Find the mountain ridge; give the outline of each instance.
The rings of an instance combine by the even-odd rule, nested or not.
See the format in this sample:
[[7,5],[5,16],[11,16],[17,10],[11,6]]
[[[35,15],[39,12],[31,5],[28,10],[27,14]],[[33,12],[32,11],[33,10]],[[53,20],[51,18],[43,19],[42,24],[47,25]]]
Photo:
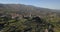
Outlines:
[[37,15],[41,15],[41,14],[45,15],[43,14],[54,13],[52,12],[56,13],[60,13],[60,10],[57,10],[45,8],[37,7],[30,5],[18,4],[0,4],[0,13],[2,11],[4,13],[10,13],[8,12],[12,13],[10,12],[14,13],[13,12],[20,14],[30,14],[30,13],[34,15],[36,14]]

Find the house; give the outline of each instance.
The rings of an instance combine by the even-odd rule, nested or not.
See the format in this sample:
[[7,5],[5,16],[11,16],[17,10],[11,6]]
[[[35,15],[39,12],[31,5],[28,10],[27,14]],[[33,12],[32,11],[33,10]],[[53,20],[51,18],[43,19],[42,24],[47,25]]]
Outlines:
[[20,20],[22,17],[22,15],[14,13],[12,13],[10,14],[12,19],[15,19],[17,16]]
[[48,32],[48,29],[45,29],[44,32]]

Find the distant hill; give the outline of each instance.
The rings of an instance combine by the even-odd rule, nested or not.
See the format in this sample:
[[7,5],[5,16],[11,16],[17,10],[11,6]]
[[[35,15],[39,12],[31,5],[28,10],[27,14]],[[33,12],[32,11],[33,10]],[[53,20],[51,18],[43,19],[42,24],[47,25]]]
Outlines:
[[19,4],[0,4],[0,13],[14,13],[23,14],[30,15],[28,14],[37,15],[45,15],[49,13],[60,13],[60,10],[56,10],[45,8],[37,7],[29,5]]

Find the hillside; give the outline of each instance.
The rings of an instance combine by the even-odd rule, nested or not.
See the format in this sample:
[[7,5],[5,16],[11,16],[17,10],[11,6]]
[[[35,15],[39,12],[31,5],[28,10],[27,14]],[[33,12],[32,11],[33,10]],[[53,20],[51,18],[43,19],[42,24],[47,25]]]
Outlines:
[[50,9],[37,7],[29,5],[17,4],[0,4],[0,12],[7,13],[13,13],[11,12],[15,13],[13,12],[20,14],[27,14],[27,15],[31,13],[33,15],[42,15],[40,14],[45,15],[49,13],[59,13],[59,11],[57,10]]
[[60,10],[56,10],[45,8],[37,7],[29,5],[17,4],[0,4],[0,32],[60,32]]

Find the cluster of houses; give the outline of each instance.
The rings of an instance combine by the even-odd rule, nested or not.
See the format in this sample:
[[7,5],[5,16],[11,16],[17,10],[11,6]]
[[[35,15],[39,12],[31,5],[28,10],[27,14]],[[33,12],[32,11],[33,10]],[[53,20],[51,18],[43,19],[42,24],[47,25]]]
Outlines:
[[0,14],[0,17],[8,17],[9,19],[9,17],[13,19],[17,17],[23,18],[22,17],[22,15],[14,13],[9,13],[11,14]]
[[15,19],[17,16],[19,19],[24,18],[28,18],[33,16],[36,17],[36,15],[30,15],[32,14],[26,15],[25,15],[14,13],[6,14],[0,13],[0,17],[8,17],[9,19],[9,17],[13,19]]

